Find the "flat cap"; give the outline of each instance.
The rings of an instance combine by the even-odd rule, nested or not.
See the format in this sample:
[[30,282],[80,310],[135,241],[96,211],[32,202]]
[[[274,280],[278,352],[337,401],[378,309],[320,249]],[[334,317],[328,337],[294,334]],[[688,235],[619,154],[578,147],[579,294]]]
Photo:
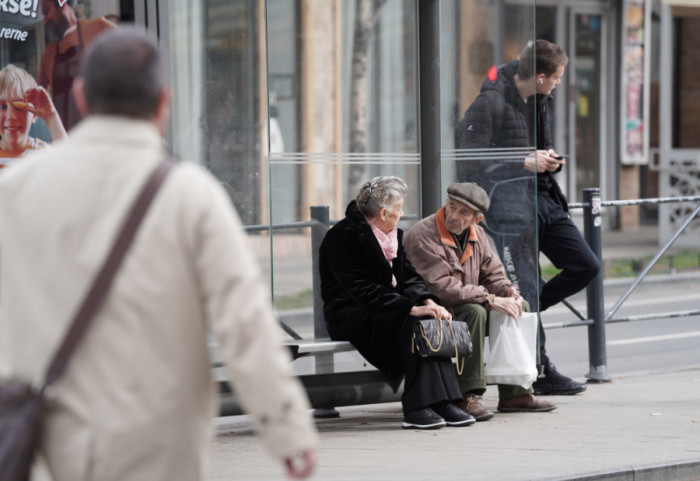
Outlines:
[[447,190],[448,197],[464,204],[476,211],[481,212],[486,212],[490,205],[490,200],[485,190],[476,184],[469,182],[463,183],[454,183],[449,186]]

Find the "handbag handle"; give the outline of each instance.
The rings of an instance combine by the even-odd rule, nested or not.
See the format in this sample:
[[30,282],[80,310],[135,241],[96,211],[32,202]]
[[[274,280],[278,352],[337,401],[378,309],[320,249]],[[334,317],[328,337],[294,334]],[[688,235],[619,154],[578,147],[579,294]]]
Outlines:
[[[452,324],[453,321],[449,321],[450,330],[453,338],[453,343],[455,347],[456,369],[457,375],[461,375],[463,371],[465,360],[464,356],[462,358],[461,367],[460,364],[459,353],[457,343],[456,336],[454,332],[454,328]],[[442,333],[442,328],[441,331]]]
[[150,175],[132,206],[128,216],[123,224],[108,256],[103,263],[92,285],[74,317],[69,329],[46,371],[43,383],[38,391],[43,395],[47,388],[55,382],[63,373],[73,353],[79,342],[83,337],[95,313],[105,299],[107,293],[128,249],[131,245],[140,224],[157,192],[175,164],[171,159],[166,157],[159,164]]
[[[435,348],[433,348],[430,342],[430,341],[423,330],[421,325],[421,335],[425,341],[429,349],[433,352],[438,352],[440,349],[442,345],[443,341],[443,331],[442,320],[438,319],[437,318],[440,329],[440,340],[438,346]],[[454,339],[454,335],[453,333],[453,337]]]
[[[454,321],[446,321],[449,325],[451,335],[453,339],[453,343],[455,347],[456,366],[457,375],[461,375],[463,371],[465,359],[466,358],[462,357],[460,366],[460,360],[456,337],[452,323]],[[433,352],[438,352],[443,344],[443,320],[438,319],[440,327],[440,341],[436,349],[435,347],[434,349],[425,333],[421,327],[421,334],[425,341],[429,349]]]

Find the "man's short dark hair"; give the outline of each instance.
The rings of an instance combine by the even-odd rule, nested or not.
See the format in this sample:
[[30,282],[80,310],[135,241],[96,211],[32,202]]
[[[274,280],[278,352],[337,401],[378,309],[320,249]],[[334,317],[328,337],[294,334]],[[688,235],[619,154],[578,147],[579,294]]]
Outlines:
[[84,80],[84,92],[91,114],[101,114],[123,116],[132,118],[149,119],[156,113],[159,100],[165,86],[165,77],[160,52],[156,41],[142,29],[133,27],[118,27],[100,35],[90,47],[82,65],[82,76]]
[[568,64],[568,57],[564,51],[557,45],[543,39],[539,39],[534,42],[530,42],[522,51],[519,60],[517,73],[520,79],[530,79],[536,75],[543,74],[548,77],[552,75],[560,66]]

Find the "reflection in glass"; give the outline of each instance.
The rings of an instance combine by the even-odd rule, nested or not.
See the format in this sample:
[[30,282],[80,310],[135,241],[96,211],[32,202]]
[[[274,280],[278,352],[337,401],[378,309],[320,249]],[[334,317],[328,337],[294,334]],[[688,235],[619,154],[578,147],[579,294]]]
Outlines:
[[[313,322],[313,296],[312,233],[308,223],[312,206],[327,206],[331,222],[341,219],[350,200],[354,199],[362,183],[376,175],[396,175],[406,180],[410,188],[403,211],[415,220],[420,200],[420,166],[417,136],[417,75],[415,6],[408,2],[397,0],[382,2],[363,0],[356,1],[301,3],[282,0],[268,0],[267,5],[267,59],[270,135],[278,129],[284,148],[275,148],[270,136],[268,174],[269,219],[273,226],[288,226],[272,232],[272,268],[270,272],[274,301],[281,317],[301,338],[318,338],[320,332]],[[295,363],[297,371],[351,370],[369,369],[356,353],[343,353],[330,358],[301,359]],[[406,229],[413,221],[405,219],[399,226]]]
[[[533,159],[537,143],[536,106],[545,99],[534,96],[536,89],[533,72],[526,76],[518,68],[523,61],[534,62],[535,49],[521,52],[534,33],[534,8],[523,5],[519,6],[489,5],[461,2],[459,8],[458,23],[447,22],[456,29],[441,28],[443,37],[455,37],[457,40],[443,40],[442,44],[449,42],[462,46],[457,57],[448,51],[441,51],[441,63],[459,62],[455,69],[458,103],[457,116],[452,125],[454,150],[443,147],[443,178],[446,184],[456,181],[477,183],[489,194],[491,205],[483,225],[492,239],[509,277],[533,309],[538,305],[538,269],[536,223],[536,177],[533,171],[525,168],[526,159]],[[507,31],[506,39],[498,36]],[[516,45],[517,38],[524,43]],[[443,106],[450,100],[443,99]]]

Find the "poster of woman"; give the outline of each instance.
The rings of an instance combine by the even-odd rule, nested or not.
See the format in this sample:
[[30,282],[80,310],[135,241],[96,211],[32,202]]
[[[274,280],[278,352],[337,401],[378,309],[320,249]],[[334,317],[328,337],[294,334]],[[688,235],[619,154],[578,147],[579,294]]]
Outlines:
[[8,0],[0,3],[0,168],[18,160],[35,150],[44,148],[66,136],[66,132],[79,122],[80,116],[71,97],[71,86],[79,71],[80,62],[85,49],[102,33],[115,27],[115,22],[120,21],[120,0],[38,0],[34,1]]
[[52,101],[45,89],[37,85],[35,79],[26,71],[14,65],[10,64],[0,70],[0,169],[14,160],[24,156],[33,150],[44,148],[48,143],[40,139],[30,136],[30,129],[37,119],[41,119],[46,123],[52,141],[58,141],[66,137],[66,132]]

